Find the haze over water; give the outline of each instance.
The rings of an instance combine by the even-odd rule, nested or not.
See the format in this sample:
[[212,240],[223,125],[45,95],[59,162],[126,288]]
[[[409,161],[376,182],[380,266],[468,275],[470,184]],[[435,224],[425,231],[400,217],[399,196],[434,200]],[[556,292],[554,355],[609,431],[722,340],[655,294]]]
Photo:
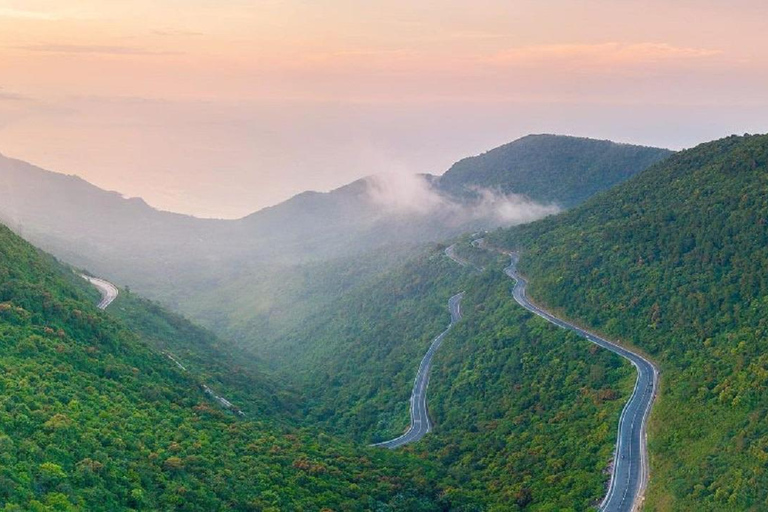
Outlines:
[[159,208],[205,216],[238,217],[307,189],[327,190],[362,176],[382,172],[443,172],[456,158],[483,151],[531,132],[562,133],[677,148],[736,132],[768,130],[768,104],[768,7],[765,2],[557,1],[414,2],[178,1],[97,2],[86,1],[0,1],[0,152],[61,172],[76,174],[100,186],[143,198]]

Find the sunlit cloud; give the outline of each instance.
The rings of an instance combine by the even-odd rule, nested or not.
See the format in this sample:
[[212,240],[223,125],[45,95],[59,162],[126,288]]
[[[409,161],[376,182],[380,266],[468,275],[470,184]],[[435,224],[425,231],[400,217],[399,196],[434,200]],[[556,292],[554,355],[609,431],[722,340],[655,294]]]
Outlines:
[[31,99],[30,97],[15,93],[7,92],[0,89],[0,101],[10,101],[14,102],[23,101],[30,101]]
[[56,14],[49,12],[27,10],[10,8],[0,7],[0,18],[10,18],[30,20],[41,20],[50,21],[60,19]]
[[16,49],[34,52],[49,53],[84,54],[123,55],[179,55],[180,52],[158,51],[137,47],[123,46],[101,45],[52,44],[38,44],[40,45],[17,46]]
[[493,63],[501,65],[549,65],[560,62],[570,62],[591,65],[622,65],[626,66],[670,62],[684,60],[698,60],[718,56],[723,54],[722,50],[676,46],[665,43],[629,43],[607,42],[598,44],[560,44],[525,46],[511,49],[498,53],[489,59]]
[[374,175],[366,178],[368,199],[389,214],[412,216],[439,214],[452,224],[459,225],[483,219],[498,225],[514,225],[539,219],[559,212],[560,208],[553,204],[542,204],[518,194],[503,194],[492,190],[481,188],[474,188],[475,199],[462,202],[443,194],[433,186],[427,176],[394,172]]
[[176,29],[171,30],[154,30],[151,32],[155,35],[167,37],[193,37],[202,36],[205,34],[202,32],[188,30]]

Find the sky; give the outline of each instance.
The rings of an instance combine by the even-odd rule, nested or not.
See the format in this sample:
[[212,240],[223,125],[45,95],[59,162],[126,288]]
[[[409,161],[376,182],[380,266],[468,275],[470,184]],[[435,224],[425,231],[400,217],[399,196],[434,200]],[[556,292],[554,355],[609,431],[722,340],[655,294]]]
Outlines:
[[0,0],[0,153],[59,172],[78,175],[100,187],[139,197],[157,208],[208,217],[237,218],[306,190],[329,190],[366,175],[382,173],[442,173],[461,157],[477,154],[530,133],[559,133],[681,149],[731,133],[768,133],[768,3],[763,0],[640,0],[476,0],[472,1],[232,0],[24,0]]

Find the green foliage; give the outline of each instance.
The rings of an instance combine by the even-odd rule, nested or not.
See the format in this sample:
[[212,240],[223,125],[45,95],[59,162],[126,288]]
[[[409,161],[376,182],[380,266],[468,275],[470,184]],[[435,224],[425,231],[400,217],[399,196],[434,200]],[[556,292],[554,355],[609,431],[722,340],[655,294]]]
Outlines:
[[318,421],[337,432],[365,442],[377,442],[399,435],[409,424],[408,402],[414,377],[420,361],[433,339],[451,322],[447,306],[448,298],[462,290],[463,282],[471,273],[443,256],[443,246],[439,246],[395,269],[381,275],[335,300],[329,301],[319,313],[284,336],[281,346],[281,367],[287,378],[293,375],[297,386],[303,388],[306,398],[306,414],[314,421]]
[[[171,315],[138,311],[151,305],[131,300],[122,302],[124,318],[145,321],[135,332],[92,305],[94,297],[74,274],[0,226],[0,502],[9,510],[316,510],[325,507],[335,510],[445,510],[452,505],[434,484],[442,480],[434,466],[403,454],[352,445],[311,430],[294,428],[274,419],[281,402],[266,398],[254,398],[252,403],[271,404],[242,420],[220,408],[206,397],[192,372],[184,372],[151,347],[160,341],[176,348],[182,337],[190,336],[193,354],[215,349],[215,341]],[[271,394],[274,387],[257,374],[247,374],[254,395]],[[192,362],[208,376],[216,376],[216,366]],[[141,333],[161,329],[149,339],[142,339]],[[236,387],[237,380],[221,383]]]
[[650,433],[652,472],[647,506],[649,510],[762,510],[768,507],[768,427],[768,349],[768,136],[733,136],[677,154],[622,185],[561,216],[494,235],[495,243],[524,248],[521,270],[531,278],[531,296],[608,334],[645,350],[662,364],[662,392],[653,412]]
[[483,500],[489,510],[587,510],[603,497],[608,477],[606,470],[614,449],[619,413],[634,384],[634,374],[630,366],[616,356],[546,322],[522,309],[511,298],[512,281],[497,270],[479,276],[464,298],[464,320],[455,327],[436,356],[430,387],[430,410],[435,423],[434,435],[425,438],[424,446],[414,446],[415,450],[436,455],[463,493]]
[[241,352],[234,353],[231,344],[225,343],[211,332],[192,323],[185,318],[169,311],[154,302],[133,294],[122,292],[109,308],[109,314],[122,320],[125,326],[133,331],[157,351],[167,355],[170,363],[174,359],[180,363],[201,386],[205,384],[232,402],[246,413],[259,415],[280,413],[284,415],[296,409],[295,398],[285,383],[275,383],[265,376],[263,362],[247,353]]
[[440,179],[439,187],[449,192],[460,195],[471,194],[473,188],[478,187],[525,195],[537,201],[547,203],[553,202],[568,208],[578,204],[598,192],[621,182],[671,154],[668,150],[582,138],[548,135],[530,135],[477,156],[464,159],[453,165]]
[[602,497],[608,477],[605,471],[613,451],[618,414],[635,380],[630,366],[617,357],[526,313],[511,297],[512,282],[499,271],[506,262],[485,251],[472,249],[465,239],[458,248],[464,256],[489,265],[483,274],[460,266],[443,255],[444,245],[389,272],[365,287],[327,305],[327,311],[296,332],[285,345],[288,373],[298,375],[294,383],[307,398],[306,409],[309,420],[366,443],[398,436],[408,425],[408,405],[415,372],[430,342],[449,322],[446,299],[460,290],[467,290],[463,305],[464,319],[452,330],[435,356],[428,403],[435,424],[433,434],[401,450],[438,462],[444,473],[440,485],[451,501],[452,510],[513,510],[528,507],[532,510],[584,510]]

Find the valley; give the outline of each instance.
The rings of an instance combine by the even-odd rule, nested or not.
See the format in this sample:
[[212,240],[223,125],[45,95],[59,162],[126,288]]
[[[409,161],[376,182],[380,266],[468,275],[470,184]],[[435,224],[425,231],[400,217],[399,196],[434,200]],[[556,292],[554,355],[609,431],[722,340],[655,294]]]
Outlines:
[[[235,306],[223,299],[211,332],[128,289],[69,268],[4,231],[2,318],[5,369],[18,365],[5,384],[9,397],[27,397],[20,381],[61,390],[60,367],[73,383],[90,381],[91,394],[75,393],[79,402],[106,409],[117,434],[99,437],[91,420],[75,427],[75,406],[58,395],[43,404],[25,398],[25,416],[87,438],[97,458],[58,451],[68,437],[49,425],[37,448],[9,444],[6,500],[22,505],[65,503],[80,509],[99,500],[117,507],[159,507],[189,499],[198,507],[220,509],[225,501],[262,509],[312,510],[321,487],[325,506],[364,511],[373,503],[396,510],[607,510],[659,509],[662,502],[681,508],[697,503],[716,511],[724,499],[747,506],[761,497],[756,486],[738,492],[736,466],[759,482],[761,472],[734,447],[715,454],[713,440],[737,428],[744,446],[760,442],[760,418],[745,412],[761,404],[760,383],[745,378],[760,373],[762,222],[766,137],[731,137],[678,153],[568,210],[530,223],[495,229],[490,223],[440,242],[397,243],[314,261],[268,264],[261,277],[241,274],[245,280],[203,280],[209,300],[220,294],[270,301],[268,307]],[[719,477],[707,487],[669,487],[676,473],[698,467],[703,456]],[[120,474],[133,471],[145,476],[122,492],[98,473],[80,474],[86,459]],[[5,402],[7,439],[24,436],[16,398]],[[232,483],[224,475],[235,469],[262,479],[263,487]],[[121,466],[113,460],[128,444],[148,456]],[[696,440],[696,453],[675,450],[675,432],[686,432]],[[706,370],[724,378],[695,389],[691,380]],[[691,423],[681,417],[713,414],[721,423]],[[720,302],[714,318],[702,312],[713,307],[701,290]],[[132,420],[130,411],[147,407],[154,412]],[[283,469],[268,482],[262,476],[268,467]],[[138,432],[151,432],[153,443],[135,441]],[[704,353],[725,354],[715,368]],[[26,487],[19,475],[28,475],[37,487]],[[231,483],[211,488],[210,479]]]
[[768,3],[641,0],[462,1],[192,1],[0,0],[0,512],[768,512]]

